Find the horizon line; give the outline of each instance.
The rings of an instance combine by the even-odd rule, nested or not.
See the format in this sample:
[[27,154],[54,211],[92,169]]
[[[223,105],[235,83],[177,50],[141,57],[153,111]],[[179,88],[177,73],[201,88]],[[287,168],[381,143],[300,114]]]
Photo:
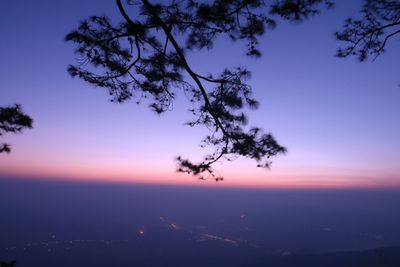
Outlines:
[[400,190],[400,185],[375,186],[367,185],[350,185],[342,186],[338,185],[334,186],[330,185],[278,185],[259,185],[240,183],[229,184],[229,180],[222,181],[206,180],[193,179],[183,183],[167,181],[163,182],[157,181],[134,180],[130,179],[118,180],[95,178],[73,177],[69,177],[58,175],[28,175],[4,173],[0,173],[0,181],[17,181],[40,182],[58,183],[79,184],[115,185],[138,186],[165,187],[177,187],[206,189],[225,189],[264,190],[268,191],[272,190],[291,191],[317,191],[321,190],[330,191],[396,191]]

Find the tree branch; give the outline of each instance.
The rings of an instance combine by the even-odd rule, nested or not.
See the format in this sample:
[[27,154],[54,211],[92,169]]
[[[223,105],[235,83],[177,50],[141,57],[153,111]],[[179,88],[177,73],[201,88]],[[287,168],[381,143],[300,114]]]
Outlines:
[[142,2],[152,15],[154,19],[158,22],[171,43],[182,61],[184,68],[195,82],[202,94],[205,104],[207,110],[213,118],[216,124],[217,128],[221,129],[223,134],[229,137],[229,135],[224,128],[222,124],[214,113],[207,95],[207,93],[203,86],[201,82],[194,71],[190,67],[181,48],[173,36],[169,28],[162,20],[159,16],[154,7],[148,0],[142,0]]
[[121,2],[121,0],[116,0],[117,5],[119,10],[121,14],[127,22],[128,23],[132,25],[130,26],[137,26],[137,24],[132,21],[125,11]]
[[396,31],[391,33],[386,36],[381,46],[378,48],[377,53],[381,53],[386,45],[387,41],[392,37],[395,35],[400,33],[400,30],[398,30]]

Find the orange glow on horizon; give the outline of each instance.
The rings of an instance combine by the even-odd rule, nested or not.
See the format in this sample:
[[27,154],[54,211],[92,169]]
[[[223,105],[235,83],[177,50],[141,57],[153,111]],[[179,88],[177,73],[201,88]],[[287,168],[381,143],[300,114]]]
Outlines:
[[234,175],[227,175],[225,180],[221,182],[216,182],[212,180],[201,181],[192,176],[171,172],[159,172],[155,174],[150,174],[144,171],[135,173],[112,172],[111,170],[86,170],[79,173],[69,171],[43,170],[39,168],[33,168],[31,169],[20,169],[17,171],[0,171],[0,178],[9,176],[14,179],[21,179],[70,182],[93,182],[123,184],[136,184],[186,186],[222,188],[287,189],[373,189],[397,188],[400,189],[400,177],[394,176],[389,176],[385,178],[380,178],[376,176],[348,175],[331,175],[319,173],[320,174],[301,174],[297,175],[289,172],[282,172],[278,174],[268,173],[263,176],[255,174],[242,175],[238,174]]

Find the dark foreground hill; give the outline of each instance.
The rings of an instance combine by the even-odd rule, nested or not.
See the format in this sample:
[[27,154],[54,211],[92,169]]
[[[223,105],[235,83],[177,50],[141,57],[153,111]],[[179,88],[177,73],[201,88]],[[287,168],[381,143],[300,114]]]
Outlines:
[[360,251],[311,254],[306,254],[292,255],[285,257],[280,257],[262,258],[254,260],[251,263],[238,265],[242,267],[264,267],[268,266],[281,267],[318,267],[322,266],[327,267],[396,267],[400,266],[400,247],[386,247],[372,250]]
[[[250,250],[242,246],[234,247],[226,247],[226,245],[207,244],[201,244],[196,247],[199,248],[204,245],[208,248],[201,250],[197,253],[194,251],[188,253],[184,250],[180,256],[176,254],[161,253],[157,250],[146,249],[127,251],[126,246],[121,243],[112,245],[101,245],[97,244],[84,246],[69,252],[65,251],[53,251],[53,253],[49,253],[45,251],[32,251],[21,254],[16,265],[18,267],[28,267],[33,266],[50,267],[54,266],[63,267],[93,267],[105,266],[114,267],[134,267],[138,266],[149,267],[210,267],[224,266],[241,267],[357,267],[400,267],[400,247],[386,247],[370,250],[323,253],[311,252],[294,252],[289,255],[279,255],[275,253]],[[209,252],[214,249],[214,253]]]

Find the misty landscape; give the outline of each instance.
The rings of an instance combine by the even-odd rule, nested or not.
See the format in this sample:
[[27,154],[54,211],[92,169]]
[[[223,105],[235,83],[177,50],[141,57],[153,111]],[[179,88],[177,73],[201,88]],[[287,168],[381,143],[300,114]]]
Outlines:
[[89,184],[37,181],[18,181],[6,179],[0,182],[1,233],[0,252],[1,259],[17,259],[18,266],[316,266],[397,266],[400,262],[400,216],[399,211],[400,195],[398,191],[362,190],[335,191],[319,190],[257,190],[201,188],[193,188],[166,186]]

